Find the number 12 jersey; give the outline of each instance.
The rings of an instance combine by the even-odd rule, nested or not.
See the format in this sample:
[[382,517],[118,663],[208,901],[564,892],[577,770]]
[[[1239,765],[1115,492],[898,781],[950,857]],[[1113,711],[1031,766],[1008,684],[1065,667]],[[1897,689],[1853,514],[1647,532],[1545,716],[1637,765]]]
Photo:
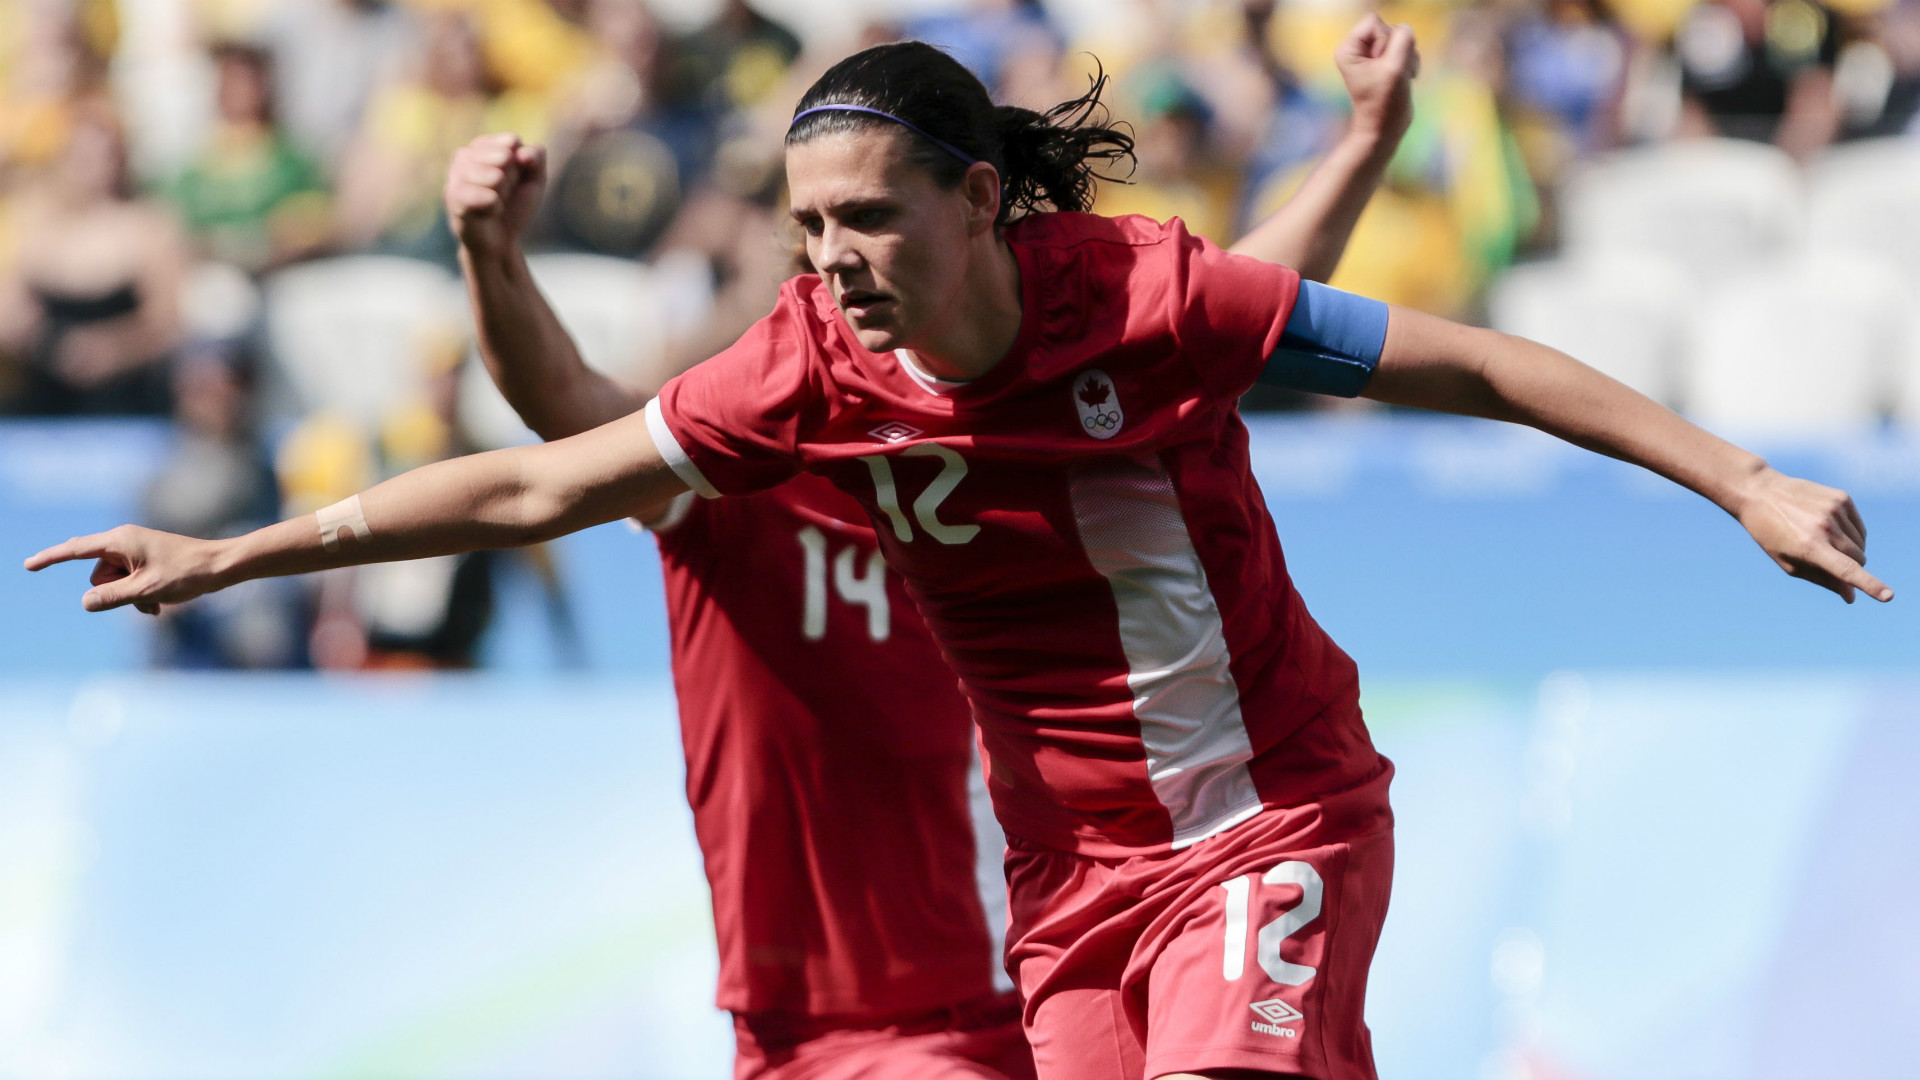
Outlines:
[[1250,470],[1247,433],[1235,406],[1279,343],[1298,291],[1298,276],[1284,268],[1227,254],[1175,223],[1066,213],[1030,215],[1004,232],[1020,268],[1023,321],[1011,352],[982,378],[958,385],[931,378],[908,353],[871,354],[858,343],[817,276],[790,280],[774,310],[729,350],[671,381],[646,412],[651,436],[677,474],[703,496],[761,491],[806,470],[858,499],[970,698],[988,760],[988,784],[1005,831],[1026,842],[1106,858],[1188,846],[1274,806],[1296,805],[1360,779],[1374,762],[1349,760],[1359,716],[1355,666],[1312,619],[1289,578],[1274,527]]

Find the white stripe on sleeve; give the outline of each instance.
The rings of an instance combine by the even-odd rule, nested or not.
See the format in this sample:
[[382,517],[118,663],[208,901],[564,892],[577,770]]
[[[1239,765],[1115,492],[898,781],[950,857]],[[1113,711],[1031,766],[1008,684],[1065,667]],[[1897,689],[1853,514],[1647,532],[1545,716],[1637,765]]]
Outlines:
[[663,458],[677,476],[694,491],[705,498],[717,498],[721,495],[709,482],[678,441],[665,420],[660,407],[660,399],[656,396],[646,404],[644,411],[648,431]]

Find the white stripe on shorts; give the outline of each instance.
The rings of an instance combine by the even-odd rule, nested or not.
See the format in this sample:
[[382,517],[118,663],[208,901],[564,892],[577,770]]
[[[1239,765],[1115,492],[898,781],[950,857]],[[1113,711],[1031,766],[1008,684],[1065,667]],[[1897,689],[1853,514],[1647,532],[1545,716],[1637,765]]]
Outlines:
[[968,779],[969,806],[976,851],[975,870],[977,889],[985,916],[990,940],[992,985],[997,992],[1011,992],[1015,985],[1005,969],[1005,942],[1009,921],[1009,901],[1005,870],[1006,840],[992,807],[976,739],[973,760]]

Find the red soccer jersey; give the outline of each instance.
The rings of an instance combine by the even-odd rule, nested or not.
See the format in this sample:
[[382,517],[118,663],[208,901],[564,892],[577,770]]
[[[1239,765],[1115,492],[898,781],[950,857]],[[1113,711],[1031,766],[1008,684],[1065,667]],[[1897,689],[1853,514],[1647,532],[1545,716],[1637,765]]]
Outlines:
[[1226,254],[1174,223],[1067,213],[1033,215],[1005,231],[1021,275],[1023,320],[1012,351],[984,377],[960,385],[932,380],[905,354],[871,354],[861,347],[816,276],[789,281],[775,310],[730,350],[671,381],[647,411],[651,435],[677,473],[701,494],[753,492],[809,470],[855,496],[878,524],[888,560],[901,573],[971,698],[989,760],[989,784],[1005,830],[1033,843],[1105,857],[1185,846],[1273,806],[1291,805],[1358,778],[1371,763],[1350,762],[1327,725],[1358,723],[1356,669],[1311,618],[1288,577],[1275,531],[1253,477],[1237,404],[1279,342],[1298,290],[1298,276],[1285,268]]
[[1004,843],[989,813],[973,813],[968,791],[981,783],[966,704],[917,612],[882,559],[862,508],[821,480],[804,477],[763,494],[719,501],[682,499],[654,529],[661,547],[690,800],[711,889],[720,959],[718,1005],[734,1013],[857,1020],[958,1005],[1011,989],[999,957],[1005,926]]

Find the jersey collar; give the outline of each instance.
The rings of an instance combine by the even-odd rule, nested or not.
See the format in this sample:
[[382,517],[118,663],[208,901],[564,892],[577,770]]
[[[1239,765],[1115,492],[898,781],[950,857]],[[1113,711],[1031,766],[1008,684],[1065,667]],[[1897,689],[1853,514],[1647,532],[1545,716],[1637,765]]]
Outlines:
[[943,379],[933,375],[924,369],[910,350],[902,348],[894,350],[895,357],[904,372],[918,385],[929,393],[939,396],[946,396],[971,385],[978,380],[953,380]]
[[895,349],[893,356],[901,371],[926,393],[952,402],[957,409],[985,402],[1015,380],[1026,370],[1044,320],[1040,307],[1043,298],[1040,294],[1039,269],[1027,245],[1009,239],[1020,273],[1021,323],[1015,340],[1002,360],[976,378],[968,380],[946,380],[927,372],[908,349]]

